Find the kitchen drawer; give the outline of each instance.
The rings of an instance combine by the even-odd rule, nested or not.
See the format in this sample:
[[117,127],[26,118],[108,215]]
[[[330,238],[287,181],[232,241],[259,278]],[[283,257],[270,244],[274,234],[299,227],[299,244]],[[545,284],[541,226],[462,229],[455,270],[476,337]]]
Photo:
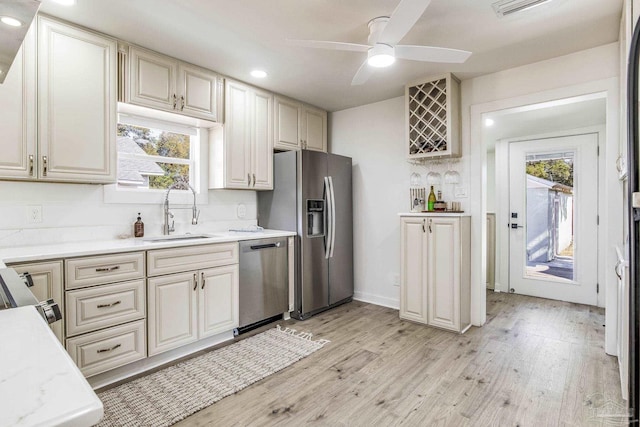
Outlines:
[[89,288],[66,292],[66,324],[68,337],[144,318],[145,314],[146,288],[144,279]]
[[69,259],[65,261],[66,275],[66,288],[67,290],[114,282],[136,279],[144,277],[144,252],[135,252],[133,253],[128,253]]
[[146,327],[144,319],[131,323],[67,339],[66,346],[68,352],[85,377],[88,377],[146,358],[146,336],[145,331]]
[[202,269],[238,263],[238,242],[220,244],[204,245],[155,250],[147,251],[148,276],[154,276]]

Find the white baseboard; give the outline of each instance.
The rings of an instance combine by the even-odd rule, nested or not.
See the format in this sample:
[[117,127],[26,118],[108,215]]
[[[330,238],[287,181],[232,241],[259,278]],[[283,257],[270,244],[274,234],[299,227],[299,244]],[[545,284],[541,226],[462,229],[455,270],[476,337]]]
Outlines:
[[369,303],[386,307],[398,310],[399,308],[399,300],[368,293],[356,291],[354,293],[353,299],[359,301]]

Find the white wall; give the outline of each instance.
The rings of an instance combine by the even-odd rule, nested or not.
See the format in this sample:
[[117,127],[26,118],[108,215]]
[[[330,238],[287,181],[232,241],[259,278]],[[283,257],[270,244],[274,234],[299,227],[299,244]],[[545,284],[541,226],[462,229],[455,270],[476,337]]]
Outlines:
[[385,101],[332,113],[330,119],[330,130],[331,152],[353,158],[354,230],[354,254],[355,298],[395,308],[399,308],[399,287],[393,284],[399,277],[400,255],[400,237],[398,212],[409,211],[409,176],[415,169],[406,160],[404,141],[404,96]]
[[[621,225],[619,219],[619,212],[622,205],[622,193],[615,169],[615,161],[618,154],[619,132],[618,44],[614,43],[596,48],[466,81],[462,85],[463,152],[470,153],[473,160],[468,171],[471,185],[470,211],[472,215],[472,255],[481,252],[486,234],[484,222],[479,220],[486,211],[486,194],[482,194],[486,170],[486,146],[481,137],[482,115],[489,112],[588,94],[606,93],[607,122],[606,129],[606,146],[600,150],[604,159],[605,169],[601,172],[600,191],[601,197],[599,214],[601,226],[598,231],[601,252],[599,260],[599,282],[602,295],[615,296],[615,278],[613,271],[616,257],[612,247],[621,241]],[[486,314],[484,289],[478,277],[484,277],[484,256],[472,256],[472,320],[476,325],[484,322]],[[614,326],[616,313],[614,297],[604,301],[607,311],[607,326]],[[615,333],[615,326],[607,328],[606,341],[607,352],[611,353],[610,333]]]
[[487,212],[495,212],[496,206],[495,207],[496,189],[496,179],[495,175],[496,165],[496,155],[495,150],[490,150],[492,151],[487,151],[487,187],[486,185],[487,193]]
[[[397,307],[399,292],[393,284],[395,276],[399,273],[399,220],[396,213],[408,210],[407,193],[410,172],[417,170],[407,163],[404,146],[404,109],[403,96],[381,102],[332,113],[330,119],[331,152],[352,157],[354,162],[354,194],[355,282],[356,298]],[[510,103],[519,102],[523,105],[577,95],[590,90],[594,92],[602,91],[618,73],[618,44],[614,43],[584,51],[468,80],[462,82],[461,108],[463,157],[456,167],[461,175],[461,185],[470,187],[470,198],[461,200],[463,208],[472,214],[472,279],[475,285],[472,291],[472,322],[476,325],[484,324],[486,313],[484,288],[485,266],[483,246],[486,234],[484,217],[488,202],[481,186],[486,183],[487,153],[481,138],[480,116],[482,112],[509,107]],[[617,122],[618,107],[617,100],[607,100],[607,113],[609,122]],[[615,157],[618,138],[607,125],[607,140],[613,141],[614,149],[608,147],[606,155]],[[622,205],[613,200],[611,209],[618,209]],[[472,109],[475,113],[477,120],[472,122]],[[425,169],[417,169],[424,177]]]

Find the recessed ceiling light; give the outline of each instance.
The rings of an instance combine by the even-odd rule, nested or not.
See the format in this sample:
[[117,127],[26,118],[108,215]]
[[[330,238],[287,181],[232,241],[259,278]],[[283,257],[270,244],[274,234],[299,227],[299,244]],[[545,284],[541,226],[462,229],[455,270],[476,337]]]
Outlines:
[[488,117],[485,121],[485,125],[486,127],[490,127],[494,125],[494,123],[495,123],[493,119],[489,118]]
[[267,74],[265,71],[256,69],[257,70],[252,70],[250,73],[252,77],[259,78],[264,78],[268,75]]
[[61,5],[66,6],[72,6],[76,4],[76,0],[50,0]]
[[20,27],[24,24],[23,23],[17,19],[7,16],[2,16],[0,19],[1,22],[9,26],[16,27]]

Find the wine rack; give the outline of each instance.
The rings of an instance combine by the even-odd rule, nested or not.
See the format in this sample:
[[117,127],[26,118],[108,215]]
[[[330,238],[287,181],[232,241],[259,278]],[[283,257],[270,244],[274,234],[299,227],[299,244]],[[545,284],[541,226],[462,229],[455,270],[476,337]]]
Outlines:
[[451,73],[440,76],[423,80],[405,87],[406,118],[407,125],[408,159],[421,159],[443,157],[457,157],[461,156],[460,141],[459,99],[460,95],[459,82]]

